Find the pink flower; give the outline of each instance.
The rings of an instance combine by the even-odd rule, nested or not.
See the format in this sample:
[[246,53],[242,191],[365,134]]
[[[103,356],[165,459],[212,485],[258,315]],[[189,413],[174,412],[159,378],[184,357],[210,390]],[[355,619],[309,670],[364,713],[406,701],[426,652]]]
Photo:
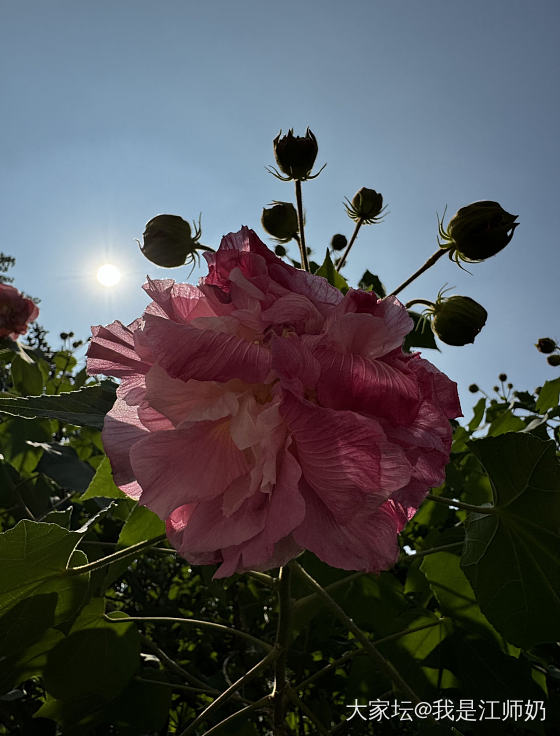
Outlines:
[[17,340],[18,336],[26,333],[29,323],[37,318],[39,311],[38,307],[29,299],[25,297],[15,288],[7,284],[0,284],[0,337],[9,337],[14,340]]
[[119,488],[166,520],[170,542],[191,564],[220,564],[216,578],[249,569],[269,569],[283,564],[306,548],[334,567],[377,572],[394,564],[398,554],[397,535],[418,508],[429,488],[441,484],[451,445],[450,418],[461,416],[456,385],[420,356],[403,354],[401,345],[413,322],[395,296],[379,300],[373,293],[351,290],[344,296],[324,279],[292,268],[271,253],[251,229],[225,236],[217,253],[205,254],[210,274],[196,287],[167,280],[149,281],[144,288],[153,300],[142,317],[126,327],[117,321],[106,327],[94,327],[87,371],[121,378],[116,403],[104,421],[103,440]]

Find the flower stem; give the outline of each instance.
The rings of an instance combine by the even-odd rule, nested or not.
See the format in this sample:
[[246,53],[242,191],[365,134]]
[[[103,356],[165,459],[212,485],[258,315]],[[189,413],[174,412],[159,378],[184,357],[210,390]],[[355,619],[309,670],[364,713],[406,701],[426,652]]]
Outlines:
[[436,263],[448,250],[443,248],[438,248],[438,250],[415,272],[405,281],[393,291],[388,296],[393,296],[397,294],[423,273]]
[[424,556],[442,551],[447,551],[452,549],[456,549],[463,546],[463,541],[443,545],[417,551],[413,554],[409,554],[403,553],[399,558],[399,562],[403,563],[410,562],[414,562],[414,560]]
[[273,719],[273,728],[275,736],[282,736],[286,733],[285,720],[288,694],[287,663],[287,657],[291,636],[292,611],[291,588],[291,568],[283,565],[280,569],[278,580],[279,611],[276,638],[276,644],[279,653],[275,663],[275,677],[272,695],[274,704]]
[[405,306],[406,309],[410,309],[413,305],[417,304],[421,304],[430,307],[435,307],[434,303],[428,300],[417,298],[419,299],[414,299],[406,303]]
[[385,674],[402,693],[406,695],[415,703],[421,702],[414,691],[402,677],[393,664],[382,655],[366,635],[330,596],[315,579],[294,560],[290,564],[305,584],[314,590],[335,615],[349,630],[361,646],[371,657]]
[[236,636],[265,649],[270,652],[274,647],[270,644],[246,632],[221,624],[215,622],[188,618],[174,617],[148,617],[130,616],[114,618],[105,615],[105,619],[112,623],[117,623],[135,621],[166,622],[170,622],[197,626],[201,628],[209,628]]
[[301,262],[302,268],[309,273],[309,267],[304,231],[303,205],[302,200],[301,180],[295,178],[295,187],[297,207],[298,223],[299,236],[298,243],[300,251]]
[[236,681],[219,696],[190,723],[178,736],[185,736],[194,733],[197,726],[217,709],[234,696],[237,691],[269,665],[278,657],[279,653],[278,647],[274,647],[263,659]]
[[107,566],[113,563],[134,555],[138,552],[152,546],[165,539],[167,535],[163,534],[148,540],[143,541],[107,556],[80,566],[69,568],[65,571],[65,575],[76,575],[94,571]]
[[350,240],[347,245],[345,250],[341,258],[337,261],[336,267],[338,271],[343,267],[345,263],[350,250],[357,237],[359,231],[363,223],[363,219],[359,218],[356,223],[355,228]]
[[425,497],[432,501],[437,502],[452,507],[457,507],[469,511],[485,515],[498,513],[497,512],[496,508],[492,506],[479,506],[470,504],[453,499],[441,496],[438,496],[430,493]]

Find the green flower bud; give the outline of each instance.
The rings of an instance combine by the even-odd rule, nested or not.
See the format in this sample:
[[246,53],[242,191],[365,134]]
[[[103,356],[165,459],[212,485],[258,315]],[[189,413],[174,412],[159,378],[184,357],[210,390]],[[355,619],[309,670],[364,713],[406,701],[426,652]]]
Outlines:
[[347,238],[342,234],[335,234],[332,238],[330,243],[331,247],[334,251],[341,251],[346,247],[347,243]]
[[472,393],[477,393],[479,390],[479,388],[477,384],[471,384],[469,387],[469,391]]
[[503,382],[507,381],[507,374],[503,373],[500,373],[498,377],[501,382]]
[[275,158],[280,171],[284,173],[289,179],[305,180],[309,178],[318,152],[318,145],[315,135],[307,128],[306,135],[302,137],[295,137],[291,128],[286,135],[282,137],[282,130],[273,141]]
[[355,221],[360,221],[364,224],[370,224],[380,222],[383,209],[383,199],[382,195],[374,190],[365,188],[361,188],[354,196],[350,202],[347,197],[345,206],[348,216]]
[[551,366],[556,367],[560,366],[560,354],[555,354],[547,356],[547,361]]
[[143,254],[147,259],[159,266],[169,268],[181,266],[186,263],[189,258],[193,259],[197,256],[196,249],[208,249],[198,243],[201,232],[198,226],[193,237],[189,223],[177,215],[161,214],[153,218],[147,223],[143,236],[143,246],[140,246]]
[[276,245],[274,251],[277,256],[281,258],[286,256],[287,252],[285,247],[284,246],[279,244],[280,245]]
[[286,243],[298,236],[298,219],[296,210],[292,203],[284,202],[273,202],[269,208],[263,208],[261,219],[264,229],[281,243]]
[[557,343],[551,338],[546,337],[538,340],[536,344],[537,349],[542,353],[546,354],[553,353],[557,347]]
[[475,337],[481,330],[487,320],[487,311],[479,304],[469,297],[456,295],[451,297],[438,299],[432,309],[432,329],[443,342],[450,345],[459,346],[474,342]]
[[512,239],[515,229],[519,223],[515,222],[518,216],[506,212],[497,202],[489,201],[478,201],[460,209],[450,221],[446,230],[440,225],[440,234],[449,246],[455,250],[458,257],[467,262],[480,262],[494,255],[504,248]]

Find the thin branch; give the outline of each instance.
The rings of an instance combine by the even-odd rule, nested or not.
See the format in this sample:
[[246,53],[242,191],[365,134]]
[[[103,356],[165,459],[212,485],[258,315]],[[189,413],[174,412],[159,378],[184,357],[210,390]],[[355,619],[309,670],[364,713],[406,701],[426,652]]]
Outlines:
[[287,655],[291,637],[292,608],[291,591],[291,568],[287,566],[282,566],[279,571],[278,584],[279,611],[275,645],[278,649],[278,656],[275,662],[274,673],[275,677],[272,696],[274,701],[273,728],[276,735],[280,736],[285,732],[284,724],[286,711],[287,679]]
[[198,715],[178,736],[188,736],[195,731],[195,728],[204,720],[222,705],[234,696],[240,688],[252,679],[276,659],[279,653],[278,647],[274,647],[264,658],[228,688]]
[[141,634],[142,643],[154,652],[157,656],[169,670],[176,673],[177,675],[190,682],[194,685],[211,693],[211,694],[218,695],[220,691],[211,687],[206,683],[180,666],[177,662],[170,657],[156,644],[147,637]]
[[369,654],[379,667],[401,692],[406,695],[415,703],[421,702],[414,691],[402,677],[392,663],[379,652],[371,641],[337,603],[303,567],[293,560],[290,564],[300,577],[307,585],[318,593],[320,597],[341,622],[347,627],[355,637],[357,641]]
[[498,513],[496,507],[492,506],[479,506],[470,504],[446,497],[427,493],[426,499],[446,505],[449,507],[455,507],[469,511],[485,515]]
[[412,562],[416,559],[427,555],[439,552],[458,548],[463,546],[464,542],[461,541],[417,551],[413,554],[402,553],[399,558],[399,562]]
[[295,691],[291,687],[287,687],[287,695],[294,705],[302,710],[302,711],[313,724],[321,736],[329,736],[329,732],[309,707],[300,699]]
[[221,624],[209,621],[188,618],[174,617],[150,617],[130,616],[115,618],[111,618],[106,615],[103,618],[112,623],[117,623],[134,621],[157,622],[168,622],[192,625],[202,628],[209,628],[236,636],[265,649],[270,652],[274,647],[269,643],[241,630]]
[[271,695],[267,695],[262,698],[232,714],[219,723],[214,726],[204,733],[204,736],[211,736],[242,715],[246,715],[248,712],[262,708],[269,705],[271,699]]
[[93,571],[104,567],[113,563],[134,555],[138,552],[151,546],[167,538],[165,534],[148,540],[143,541],[107,556],[80,566],[68,568],[65,573],[67,575],[75,575]]

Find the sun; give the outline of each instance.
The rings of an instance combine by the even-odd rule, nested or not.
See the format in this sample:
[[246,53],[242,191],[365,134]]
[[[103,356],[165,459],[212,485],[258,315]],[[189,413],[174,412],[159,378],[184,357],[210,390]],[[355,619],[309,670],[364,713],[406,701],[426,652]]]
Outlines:
[[116,285],[121,280],[121,273],[118,267],[108,263],[101,266],[97,271],[97,279],[100,284],[106,287],[111,287]]

